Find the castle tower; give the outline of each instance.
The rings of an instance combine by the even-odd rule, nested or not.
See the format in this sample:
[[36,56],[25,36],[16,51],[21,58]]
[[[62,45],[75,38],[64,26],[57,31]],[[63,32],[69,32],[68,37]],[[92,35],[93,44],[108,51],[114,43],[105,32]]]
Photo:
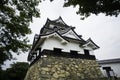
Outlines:
[[82,37],[83,36],[79,35],[74,31],[75,27],[69,26],[63,21],[61,17],[59,17],[59,18],[55,20],[51,20],[47,19],[46,24],[41,28],[40,33],[41,34],[35,35],[31,51],[30,51],[28,56],[28,60],[30,63],[30,67],[27,73],[25,80],[70,80],[91,79],[100,78],[101,74],[98,64],[96,63],[96,59],[94,53],[93,55],[93,51],[99,48],[89,37],[89,39],[85,41]]

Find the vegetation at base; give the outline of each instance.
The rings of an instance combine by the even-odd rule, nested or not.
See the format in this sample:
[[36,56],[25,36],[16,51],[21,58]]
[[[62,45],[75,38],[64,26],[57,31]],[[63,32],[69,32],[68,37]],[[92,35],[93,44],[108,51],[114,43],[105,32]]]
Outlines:
[[7,68],[6,70],[0,70],[0,80],[24,80],[24,78],[27,72],[29,65],[28,63],[24,62],[19,62],[11,64],[11,68]]

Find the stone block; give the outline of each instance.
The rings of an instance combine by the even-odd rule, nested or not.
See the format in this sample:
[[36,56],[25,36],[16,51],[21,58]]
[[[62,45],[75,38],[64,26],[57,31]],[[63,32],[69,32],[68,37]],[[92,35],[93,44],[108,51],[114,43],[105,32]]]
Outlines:
[[50,68],[46,67],[45,68],[41,68],[41,70],[46,71],[50,71]]
[[40,59],[30,67],[27,73],[25,80],[40,80],[38,79],[43,80],[81,80],[83,79],[100,78],[101,75],[102,77],[102,75],[98,66],[98,65],[95,60],[89,60],[81,59],[69,58],[57,57],[53,57],[49,56],[46,58]]

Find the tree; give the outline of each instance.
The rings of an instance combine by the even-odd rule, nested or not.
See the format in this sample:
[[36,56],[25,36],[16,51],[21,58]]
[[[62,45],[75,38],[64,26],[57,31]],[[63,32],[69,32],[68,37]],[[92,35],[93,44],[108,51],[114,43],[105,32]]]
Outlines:
[[27,51],[30,47],[28,44],[28,40],[29,41],[27,37],[26,36],[26,35],[31,33],[31,31],[29,27],[30,22],[32,22],[34,16],[35,17],[39,17],[40,13],[39,15],[39,10],[37,9],[38,3],[39,5],[40,0],[0,0],[0,67],[2,63],[3,65],[3,61],[7,60],[8,59],[12,59],[12,55],[11,53],[13,52],[19,54],[19,53]]
[[[120,13],[120,0],[64,0],[65,2],[64,3],[64,7],[75,6],[73,7],[79,6],[79,8],[77,12],[76,13],[84,17],[80,18],[82,19],[89,17],[92,13],[93,14],[98,15],[99,13],[103,13],[107,16],[116,16],[117,17]],[[55,0],[51,0],[49,1],[53,1]]]
[[7,75],[5,70],[0,70],[0,80],[10,80]]
[[19,62],[11,64],[11,68],[5,69],[7,70],[2,70],[0,76],[0,80],[24,80],[24,78],[27,72],[29,65],[28,63],[24,62]]

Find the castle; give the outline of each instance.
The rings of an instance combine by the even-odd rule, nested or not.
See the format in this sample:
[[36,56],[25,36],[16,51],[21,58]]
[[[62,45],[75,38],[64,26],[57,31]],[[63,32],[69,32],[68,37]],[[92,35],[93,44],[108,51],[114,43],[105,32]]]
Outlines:
[[99,67],[95,60],[96,60],[94,53],[94,50],[98,49],[100,47],[93,42],[91,38],[87,39],[89,40],[84,40],[81,35],[79,35],[74,31],[75,27],[70,26],[65,23],[60,16],[58,19],[54,20],[47,19],[47,20],[44,26],[41,28],[40,33],[40,34],[35,34],[33,44],[28,56],[28,60],[30,63],[30,67],[27,73],[25,80],[72,80],[89,79],[89,80],[92,79],[100,78],[101,74]]

